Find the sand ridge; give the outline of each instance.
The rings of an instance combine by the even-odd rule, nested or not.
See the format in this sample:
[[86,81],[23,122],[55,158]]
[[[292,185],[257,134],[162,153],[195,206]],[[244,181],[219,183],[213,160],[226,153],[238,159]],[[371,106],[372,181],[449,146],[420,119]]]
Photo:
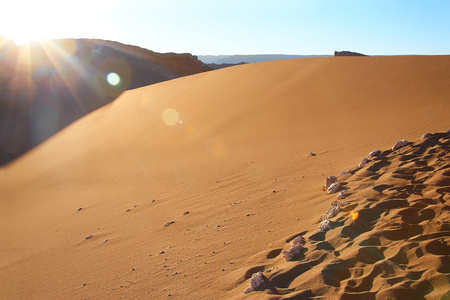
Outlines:
[[[346,175],[343,182],[350,195],[346,200],[350,202],[337,216],[331,219],[331,229],[325,233],[317,230],[299,233],[306,237],[306,242],[303,246],[304,250],[296,257],[296,263],[286,263],[281,251],[287,246],[264,251],[267,255],[264,263],[258,262],[258,269],[262,271],[269,280],[262,289],[269,294],[310,298],[318,296],[333,297],[341,299],[417,299],[425,297],[432,299],[446,298],[450,295],[449,287],[450,231],[450,220],[448,215],[450,174],[450,133],[436,133],[423,140],[416,141],[396,151],[386,150],[363,167],[353,169],[351,173]],[[389,180],[391,176],[405,180],[405,184],[396,184]],[[287,237],[285,242],[289,243],[292,238]],[[358,213],[356,220],[351,217]],[[274,296],[270,299],[282,299]],[[331,201],[334,197],[326,196]],[[242,289],[240,281],[238,289]]]
[[[333,220],[343,217],[341,226],[316,237],[315,244],[310,241],[323,215],[337,195],[324,193],[322,186],[325,178],[356,167],[363,157],[375,149],[389,149],[400,139],[415,141],[426,132],[441,132],[448,128],[450,56],[406,57],[340,57],[299,59],[250,64],[195,75],[125,92],[114,102],[82,118],[18,160],[0,169],[0,257],[0,294],[13,298],[164,298],[168,296],[192,299],[212,299],[274,297],[263,292],[243,294],[253,273],[275,266],[282,272],[273,283],[277,289],[287,289],[291,295],[309,289],[316,295],[332,293],[344,295],[335,281],[313,281],[314,276],[322,276],[323,262],[334,261],[336,250],[348,255],[360,245],[349,246],[352,227],[346,216],[352,212],[340,212]],[[342,188],[349,188],[346,200],[358,203],[358,209],[372,209],[367,200],[404,195],[416,189],[402,174],[372,170],[383,165],[374,163],[378,158],[369,158],[370,162],[357,171],[342,177]],[[309,263],[296,261],[279,265],[281,250],[299,235],[306,236]],[[360,212],[362,220],[378,234],[380,245],[369,245],[387,257],[391,257],[380,229],[366,214],[384,219],[382,206],[372,210]],[[361,276],[335,275],[347,292],[373,294],[377,288],[358,284]],[[438,203],[442,194],[433,191],[431,183],[440,181],[421,172],[431,195],[422,196]],[[422,284],[436,286],[435,291],[423,295],[436,295],[445,293],[435,281],[444,280],[424,273]],[[373,189],[373,171],[382,176],[377,180],[391,186],[381,193]],[[437,266],[442,256],[427,254],[420,262],[430,259],[430,266]],[[357,261],[346,261],[336,267],[356,268]],[[173,123],[173,111],[163,120],[169,108],[178,112],[178,121]],[[385,283],[371,275],[366,281]],[[310,266],[311,279],[302,277]],[[428,222],[427,213],[417,220]],[[394,277],[405,272],[394,269]],[[371,231],[352,237],[360,239]],[[409,205],[412,199],[399,198]],[[413,232],[422,225],[412,224]],[[427,246],[420,242],[415,250]],[[407,146],[397,151],[402,152],[412,148]],[[409,187],[404,191],[394,190],[404,186]]]

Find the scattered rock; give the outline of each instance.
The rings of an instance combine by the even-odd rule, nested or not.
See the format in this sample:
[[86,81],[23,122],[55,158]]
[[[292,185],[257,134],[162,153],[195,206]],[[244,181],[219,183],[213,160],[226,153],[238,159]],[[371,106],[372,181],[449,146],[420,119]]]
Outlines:
[[430,133],[425,133],[421,138],[421,140],[423,140],[427,138],[432,136],[432,134]]
[[187,211],[183,213],[183,215],[187,215],[191,212],[189,211]]
[[370,157],[374,157],[377,156],[381,154],[381,150],[376,150],[371,152],[367,155]]
[[338,199],[345,199],[345,197],[346,197],[344,193],[346,191],[343,190],[342,192],[341,190],[338,196]]
[[351,170],[347,170],[342,172],[338,175],[341,176],[351,173]]
[[164,254],[166,252],[162,250],[158,253],[160,254]]
[[331,204],[331,206],[336,206],[341,207],[345,206],[349,204],[349,202],[345,201],[340,202],[338,201],[333,201]]
[[337,181],[335,182],[328,187],[327,192],[327,193],[331,194],[335,192],[339,189],[340,186],[340,182]]
[[170,221],[165,224],[163,225],[165,226],[169,226],[174,223],[176,222],[174,221]]
[[323,221],[319,223],[319,231],[325,231],[329,229],[331,229],[331,224],[330,220],[323,220]]
[[322,220],[327,220],[337,215],[338,212],[339,214],[340,208],[339,206],[331,206],[324,214],[322,217]]
[[258,272],[253,274],[250,280],[249,286],[244,292],[244,294],[247,294],[253,291],[261,291],[265,289],[266,284],[268,280],[263,274],[262,272]]
[[358,168],[360,168],[366,164],[367,164],[369,160],[367,158],[363,158],[363,160],[361,162],[358,166]]
[[77,211],[81,211],[82,210],[81,206]]
[[311,152],[309,153],[309,157],[317,156],[316,155],[316,154]]
[[401,140],[400,140],[394,144],[394,147],[393,145],[392,150],[394,150],[394,151],[401,148],[402,147],[408,144],[408,141],[403,139]]
[[93,235],[92,234],[90,235],[85,238],[86,240],[89,239],[93,238]]
[[334,183],[338,181],[336,177],[334,176],[330,176],[326,178],[325,183],[323,190],[328,190],[329,187]]
[[102,242],[104,243],[108,241],[108,239],[106,239]]
[[286,260],[287,261],[291,261],[294,257],[300,253],[301,249],[303,249],[303,243],[302,245],[303,240],[302,236],[298,236],[293,240],[292,241],[290,245],[290,249],[287,251],[283,251],[283,254]]

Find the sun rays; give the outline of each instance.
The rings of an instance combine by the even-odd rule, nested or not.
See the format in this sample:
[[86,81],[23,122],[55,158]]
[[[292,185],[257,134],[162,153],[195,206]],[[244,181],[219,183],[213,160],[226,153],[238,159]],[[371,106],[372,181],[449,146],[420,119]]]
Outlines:
[[111,55],[102,53],[101,48],[94,52],[94,43],[88,44],[84,43],[79,40],[43,40],[25,43],[18,47],[2,38],[0,46],[4,65],[10,68],[2,70],[1,82],[0,140],[3,145],[9,145],[7,149],[3,146],[1,151],[15,155],[21,153],[31,145],[36,145],[80,117],[111,101],[128,88],[131,81],[131,69],[124,60]]

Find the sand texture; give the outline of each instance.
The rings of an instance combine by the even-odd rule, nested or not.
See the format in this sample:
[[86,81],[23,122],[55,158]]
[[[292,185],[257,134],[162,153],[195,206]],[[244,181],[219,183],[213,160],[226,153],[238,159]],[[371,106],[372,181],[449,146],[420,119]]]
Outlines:
[[[399,57],[343,57],[307,58],[249,64],[189,76],[125,92],[118,99],[75,122],[14,162],[0,169],[0,298],[11,299],[358,299],[447,299],[450,295],[450,135],[446,132],[450,125],[450,56],[403,56]],[[287,261],[283,253],[292,247],[292,241],[299,236],[303,237],[300,252]],[[332,195],[323,190],[328,176],[336,176],[340,186]],[[330,227],[319,232],[319,223],[331,206],[339,207],[327,216]],[[398,140],[409,141],[402,148],[391,150]],[[337,200],[341,191],[346,199]],[[367,155],[379,148],[377,155]],[[368,162],[358,167],[364,157]]]

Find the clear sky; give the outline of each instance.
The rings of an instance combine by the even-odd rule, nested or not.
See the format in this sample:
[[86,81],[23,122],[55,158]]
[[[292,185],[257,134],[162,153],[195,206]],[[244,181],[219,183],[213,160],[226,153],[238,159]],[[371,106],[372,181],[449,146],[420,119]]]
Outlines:
[[145,48],[159,52],[191,53],[196,55],[239,54],[331,54],[336,50],[349,50],[371,55],[432,54],[450,54],[450,0],[223,0],[78,0],[74,1],[56,0],[0,0],[0,35],[20,43],[31,39],[54,38],[95,38],[112,40]]

